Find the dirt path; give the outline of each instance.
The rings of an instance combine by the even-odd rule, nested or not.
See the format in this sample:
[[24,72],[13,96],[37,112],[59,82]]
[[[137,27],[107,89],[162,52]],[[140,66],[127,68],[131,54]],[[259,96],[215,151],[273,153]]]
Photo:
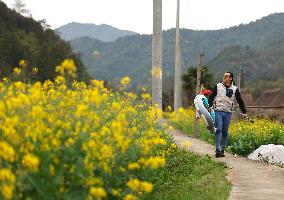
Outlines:
[[211,156],[216,160],[226,163],[230,170],[228,177],[229,180],[232,184],[232,188],[229,199],[234,200],[250,200],[255,199],[284,200],[284,168],[279,167],[270,165],[262,162],[254,161],[241,157],[235,156],[231,154],[225,153],[226,157],[222,158],[215,158],[215,147],[205,142],[198,139],[189,137],[178,131],[174,130],[169,133],[172,135],[175,142],[178,146],[183,148],[185,141],[190,141],[191,145],[188,150],[196,153],[201,155],[205,155],[207,154]]

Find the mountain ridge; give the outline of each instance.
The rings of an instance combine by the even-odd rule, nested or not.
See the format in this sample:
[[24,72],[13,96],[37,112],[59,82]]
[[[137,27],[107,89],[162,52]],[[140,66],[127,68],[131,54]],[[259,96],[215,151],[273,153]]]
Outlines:
[[[227,29],[204,31],[195,31],[184,29],[180,29],[181,37],[182,67],[183,73],[189,67],[196,66],[197,57],[200,52],[206,52],[205,65],[212,64],[212,60],[217,57],[227,48],[238,46],[249,49],[254,54],[262,55],[268,47],[273,43],[275,48],[284,37],[284,13],[275,13],[245,25],[241,25]],[[151,84],[151,78],[150,74],[151,68],[151,51],[152,47],[151,42],[151,35],[143,34],[138,34],[129,36],[121,37],[112,42],[100,43],[97,40],[94,45],[89,41],[80,43],[80,38],[77,38],[75,42],[71,40],[70,43],[74,51],[81,53],[82,59],[88,70],[95,78],[107,80],[112,80],[118,77],[126,75],[132,77],[137,84]],[[163,75],[167,77],[174,75],[175,33],[175,29],[171,29],[163,32]],[[99,51],[101,55],[94,60],[92,54],[95,51]],[[216,74],[214,70],[219,68],[208,66],[211,73]],[[257,77],[252,77],[249,81],[253,81]],[[234,51],[230,52],[235,56]],[[189,40],[189,43],[184,42]]]
[[110,25],[104,24],[97,25],[92,23],[84,23],[73,22],[66,24],[57,28],[55,30],[59,36],[63,39],[67,41],[80,37],[88,36],[88,37],[101,40],[107,42],[113,41],[120,37],[136,34],[135,32],[127,30],[122,30],[117,28]]

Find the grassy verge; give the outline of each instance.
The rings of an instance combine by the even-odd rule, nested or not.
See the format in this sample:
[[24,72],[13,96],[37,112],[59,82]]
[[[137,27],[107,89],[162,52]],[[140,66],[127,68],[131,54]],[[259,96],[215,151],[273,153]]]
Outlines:
[[154,200],[161,199],[165,200],[169,199],[174,200],[174,199],[181,200],[188,200],[192,199],[196,200],[201,199],[208,199],[217,200],[228,199],[229,194],[231,186],[230,185],[225,178],[226,174],[226,167],[223,163],[216,162],[208,156],[203,157],[196,155],[192,153],[181,150],[178,150],[172,153],[167,161],[167,165],[156,174],[152,179],[152,183],[154,183],[154,191],[150,194],[144,197],[146,199],[150,199]]
[[[171,122],[171,125],[177,130],[179,130],[183,132],[187,135],[193,137],[194,137],[194,132],[193,134],[194,126],[194,122],[192,119],[190,122],[186,121],[185,122],[181,121],[177,122]],[[200,120],[199,123],[199,134],[198,138],[199,138],[202,140],[214,145],[215,143],[215,135],[211,134],[210,134],[209,130],[207,130],[203,122],[203,121]]]

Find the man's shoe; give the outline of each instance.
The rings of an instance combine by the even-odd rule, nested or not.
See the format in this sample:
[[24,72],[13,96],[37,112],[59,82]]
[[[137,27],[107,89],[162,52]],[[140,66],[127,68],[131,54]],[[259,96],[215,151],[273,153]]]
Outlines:
[[219,155],[221,155],[220,152],[216,152],[215,155],[216,158],[222,157]]
[[225,157],[224,152],[225,151],[216,151],[215,157],[217,158],[221,157]]

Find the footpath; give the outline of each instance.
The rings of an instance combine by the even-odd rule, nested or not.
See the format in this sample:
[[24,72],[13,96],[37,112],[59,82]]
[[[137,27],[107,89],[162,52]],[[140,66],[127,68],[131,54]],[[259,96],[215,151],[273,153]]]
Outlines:
[[[178,147],[184,148],[184,142],[191,142],[190,148],[186,150],[196,153],[200,155],[209,155],[215,160],[226,163],[229,169],[228,178],[232,185],[232,191],[231,189],[229,200],[258,200],[262,199],[277,200],[284,200],[284,168],[279,167],[268,164],[263,162],[250,160],[246,158],[237,156],[225,152],[225,157],[221,158],[215,158],[215,147],[212,145],[198,139],[186,136],[185,134],[176,130],[173,130],[169,132],[173,137],[174,140]],[[165,121],[161,122],[165,124]]]

